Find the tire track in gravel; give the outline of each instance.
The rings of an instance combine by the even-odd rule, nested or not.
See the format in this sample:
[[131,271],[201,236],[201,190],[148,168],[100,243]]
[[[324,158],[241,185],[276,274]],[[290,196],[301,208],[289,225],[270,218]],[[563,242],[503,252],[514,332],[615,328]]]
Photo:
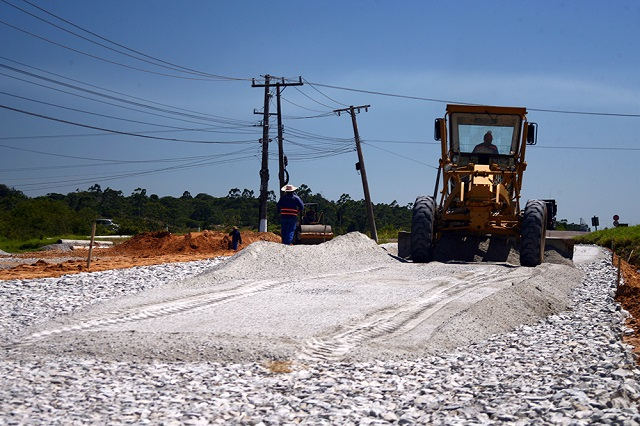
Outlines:
[[[170,299],[161,302],[141,304],[84,319],[72,325],[38,331],[28,335],[20,340],[13,343],[13,345],[26,345],[46,339],[52,336],[79,331],[99,330],[104,327],[150,319],[154,319],[202,308],[209,308],[221,304],[256,295],[291,283],[290,279],[283,280],[267,280],[253,281],[231,289],[210,291],[190,296]],[[301,282],[367,273],[386,268],[378,266],[360,270],[311,276],[297,279]]]
[[[517,268],[505,276],[504,270],[493,270],[488,273],[479,273],[472,271],[461,273],[451,276],[433,278],[425,282],[425,287],[433,288],[433,291],[414,301],[370,315],[365,321],[350,325],[343,331],[328,337],[308,339],[298,353],[298,358],[304,361],[338,361],[345,357],[348,353],[363,342],[375,339],[389,339],[396,335],[404,334],[420,326],[427,328],[426,335],[430,336],[441,325],[442,321],[431,321],[440,313],[459,299],[474,294],[473,299],[480,300],[498,291],[500,282],[503,287],[505,281],[515,284],[531,278],[533,269]],[[449,318],[458,311],[446,313],[445,318]]]

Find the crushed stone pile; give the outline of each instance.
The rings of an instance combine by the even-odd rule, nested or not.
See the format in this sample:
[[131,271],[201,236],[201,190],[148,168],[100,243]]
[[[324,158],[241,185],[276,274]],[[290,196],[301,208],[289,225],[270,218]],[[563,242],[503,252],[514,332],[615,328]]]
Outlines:
[[209,278],[214,275],[219,279],[243,277],[243,279],[288,278],[294,279],[301,276],[316,274],[333,274],[337,272],[359,271],[372,268],[380,268],[397,264],[398,260],[393,258],[388,252],[367,236],[358,232],[353,232],[348,234],[339,236],[327,242],[317,245],[297,245],[289,246],[269,241],[257,241],[208,273]]

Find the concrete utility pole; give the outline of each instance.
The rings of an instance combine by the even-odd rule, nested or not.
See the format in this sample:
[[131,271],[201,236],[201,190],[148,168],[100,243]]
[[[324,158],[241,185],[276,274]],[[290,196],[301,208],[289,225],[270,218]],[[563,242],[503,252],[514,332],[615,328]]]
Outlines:
[[263,119],[263,136],[260,141],[262,144],[262,164],[260,172],[261,181],[259,198],[260,202],[259,213],[259,232],[267,232],[267,209],[268,187],[269,176],[268,161],[269,125],[269,120],[270,88],[275,86],[277,95],[278,134],[279,150],[279,173],[280,187],[283,187],[284,173],[284,157],[282,143],[282,127],[280,105],[280,101],[281,87],[304,85],[300,76],[298,82],[294,83],[287,83],[284,78],[275,83],[270,82],[273,77],[268,74],[264,76],[265,80],[264,84],[257,84],[253,78],[252,83],[252,87],[265,87],[265,93]]
[[356,169],[360,171],[361,175],[364,193],[369,225],[371,236],[374,241],[378,242],[377,231],[373,213],[373,207],[370,196],[364,161],[357,124],[355,113],[364,108],[366,112],[371,105],[364,105],[355,107],[353,106],[344,109],[334,110],[339,116],[341,112],[348,112],[351,116],[354,133],[355,142],[358,155],[358,162],[356,165]]

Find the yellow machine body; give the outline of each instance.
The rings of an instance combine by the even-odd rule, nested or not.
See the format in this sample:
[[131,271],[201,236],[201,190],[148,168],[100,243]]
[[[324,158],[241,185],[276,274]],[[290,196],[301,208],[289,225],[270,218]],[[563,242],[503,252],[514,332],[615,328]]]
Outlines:
[[[521,219],[520,208],[520,195],[523,173],[526,168],[525,155],[527,143],[535,143],[535,128],[527,122],[525,108],[486,106],[448,105],[446,117],[436,120],[436,134],[440,136],[442,155],[440,161],[443,182],[438,204],[438,214],[434,237],[436,241],[446,232],[482,235],[494,234],[501,235],[519,235]],[[498,150],[494,153],[478,153],[473,150],[483,142],[483,137],[489,131],[493,136],[493,144]]]

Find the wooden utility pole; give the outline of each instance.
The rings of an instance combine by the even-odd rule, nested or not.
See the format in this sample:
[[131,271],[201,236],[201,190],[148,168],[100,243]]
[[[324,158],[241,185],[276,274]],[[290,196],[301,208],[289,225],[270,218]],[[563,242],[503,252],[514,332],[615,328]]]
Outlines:
[[282,143],[282,126],[280,106],[280,99],[281,87],[304,85],[300,76],[298,82],[292,83],[286,82],[284,78],[275,83],[270,82],[272,77],[268,74],[264,76],[265,80],[264,84],[257,84],[253,78],[252,83],[252,87],[265,87],[265,93],[263,119],[263,136],[261,140],[262,146],[262,163],[260,173],[261,180],[259,201],[260,199],[259,216],[259,232],[267,232],[267,209],[268,187],[269,176],[268,159],[269,127],[269,120],[270,88],[275,86],[277,90],[278,139],[279,145],[278,149],[279,153],[279,178],[282,188],[284,177],[284,157]]
[[364,193],[369,225],[371,237],[374,241],[378,242],[377,231],[373,213],[373,207],[370,196],[364,161],[356,119],[356,109],[358,113],[363,107],[367,112],[370,105],[364,105],[355,107],[353,106],[344,109],[334,110],[339,116],[341,112],[348,112],[351,116],[357,153],[358,155],[358,162],[356,165],[356,169],[360,171],[361,175]]
[[96,222],[95,219],[92,223],[92,228],[90,241],[88,253],[87,264],[87,269],[90,269],[92,253],[93,248],[95,241],[96,226]]
[[[285,180],[285,165],[283,145],[283,129],[281,111],[281,86],[278,84],[276,84],[277,92],[277,114],[278,136],[278,152],[279,170],[278,174],[279,180],[279,189],[286,185]],[[282,192],[280,189],[280,196],[282,196]]]
[[270,80],[271,76],[267,74],[265,77],[265,83],[261,85],[256,84],[254,79],[253,82],[252,87],[265,87],[264,102],[264,115],[262,124],[263,128],[263,135],[260,141],[262,144],[262,159],[261,168],[259,174],[261,179],[259,201],[259,232],[267,232],[267,209],[268,187],[269,174],[268,163],[269,124],[270,87]]

